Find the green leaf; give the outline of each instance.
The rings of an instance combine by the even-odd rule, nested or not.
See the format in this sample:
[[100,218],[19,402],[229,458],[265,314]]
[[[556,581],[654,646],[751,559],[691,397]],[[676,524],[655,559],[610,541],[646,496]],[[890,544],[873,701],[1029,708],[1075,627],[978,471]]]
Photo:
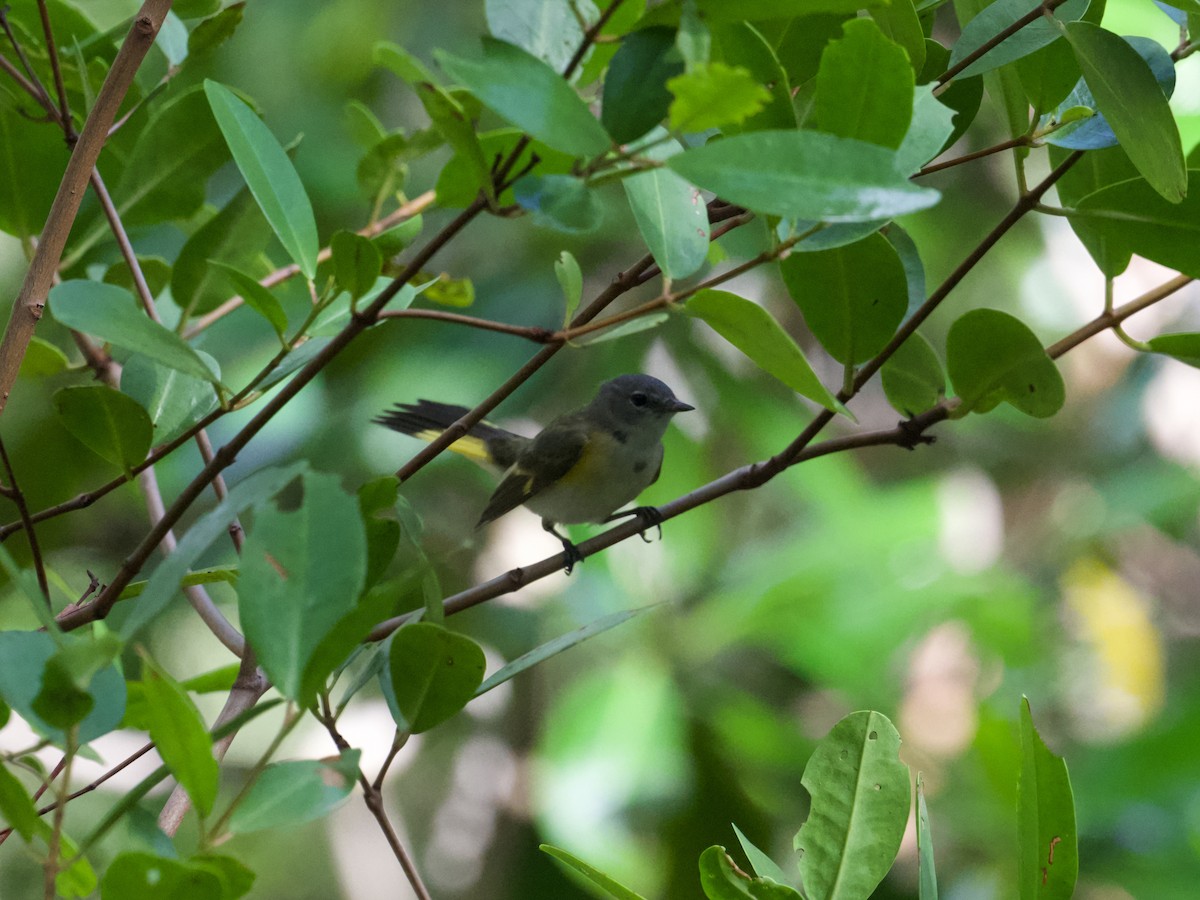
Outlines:
[[736,824],[731,824],[743,850],[747,857],[755,874],[761,877],[768,878],[782,885],[789,884],[789,879],[780,866],[773,861],[767,854],[751,842]]
[[579,342],[581,346],[587,347],[625,337],[658,327],[670,318],[670,313],[660,312],[641,316],[604,330],[589,338]]
[[131,639],[139,630],[157,616],[179,590],[180,583],[192,565],[214,540],[225,533],[230,522],[246,508],[278,492],[306,468],[307,463],[300,461],[285,467],[261,469],[231,487],[225,499],[195,521],[170,555],[157,565],[141,597],[134,603],[117,605],[106,620],[127,639]]
[[556,72],[562,73],[583,41],[583,31],[579,20],[584,10],[576,11],[568,0],[486,0],[485,7],[488,30],[493,37],[519,47],[545,63]]
[[264,215],[287,252],[308,280],[315,277],[319,245],[315,220],[308,196],[287,154],[271,132],[248,105],[225,86],[206,78],[204,89],[219,127],[248,186]]
[[555,638],[511,661],[495,672],[475,689],[474,696],[479,696],[506,682],[517,675],[558,654],[644,613],[657,608],[661,604],[654,604],[649,606],[617,612],[596,620],[573,631]]
[[104,874],[101,884],[101,900],[222,900],[225,896],[219,876],[215,872],[178,860],[139,851],[125,851],[112,860]]
[[384,258],[389,259],[397,255],[415,241],[423,229],[423,217],[418,214],[375,236],[372,240]]
[[428,622],[419,622],[405,626],[396,632],[392,640],[389,665],[390,679],[397,705],[410,732],[415,734],[429,730],[457,713],[474,697],[483,679],[485,664],[483,652],[477,644],[469,638]]
[[[438,177],[436,189],[439,206],[457,208],[470,206],[486,182],[463,157],[457,154],[446,163]],[[540,175],[569,173],[573,165],[573,157],[553,149],[537,141],[523,148],[512,168],[512,172],[524,171],[537,160],[530,173]],[[522,137],[521,132],[510,127],[481,134],[480,142],[485,158],[489,161],[508,158]],[[497,198],[500,205],[509,205],[515,201],[510,187]]]
[[439,63],[454,79],[467,87],[485,105],[505,119],[551,147],[574,156],[594,156],[606,152],[612,141],[580,97],[553,69],[521,49],[486,37],[483,42],[483,59],[467,60],[440,51],[436,55]]
[[882,235],[875,233],[858,242],[830,250],[791,254],[779,264],[789,292],[801,310],[812,333],[832,357],[845,365],[854,365],[871,358],[889,342],[908,307],[908,289],[904,268],[895,250]]
[[523,177],[512,186],[516,202],[531,212],[534,223],[568,234],[583,234],[592,231],[599,225],[602,214],[602,207],[594,192],[583,179],[566,175],[530,175]]
[[928,813],[921,774],[918,772],[916,780],[917,804],[917,840],[919,900],[937,900],[938,896],[934,854]]
[[[669,279],[680,279],[692,275],[704,265],[709,247],[710,231],[707,208],[698,190],[673,172],[664,168],[657,168],[623,179],[622,184],[639,230],[658,266]],[[671,152],[661,147],[651,149],[646,155],[659,159]]]
[[[977,59],[955,77],[963,78],[987,72],[1028,55],[1058,39],[1062,35],[1060,23],[1077,21],[1086,11],[1090,0],[1069,0],[1054,11],[1053,16],[1057,23],[1040,16]],[[951,54],[950,65],[953,66],[1040,5],[1042,0],[995,0],[967,22]]]
[[0,814],[7,826],[13,828],[26,842],[30,841],[38,828],[39,818],[31,796],[14,774],[11,773],[6,765],[0,762]]
[[711,900],[794,900],[800,900],[801,896],[797,891],[789,886],[777,883],[773,879],[760,877],[752,878],[736,868],[723,846],[711,846],[703,852],[699,860],[700,880],[705,896]]
[[232,37],[243,20],[246,0],[232,3],[215,15],[197,24],[190,34],[188,41],[188,53],[194,60],[213,51]]
[[912,0],[893,0],[890,4],[877,6],[870,10],[870,15],[885,36],[904,49],[915,73],[921,72],[925,64],[926,56],[926,39],[917,10]]
[[139,129],[137,142],[113,194],[126,226],[145,225],[175,219],[185,219],[195,214],[204,203],[206,184],[210,176],[229,160],[229,152],[201,88],[197,85],[164,102],[144,127]]
[[[473,282],[467,278],[453,278],[447,273],[443,272],[420,286],[420,294],[426,300],[441,305],[462,308],[471,306],[476,298]],[[408,308],[415,296],[406,299],[403,292],[389,305],[390,310]]]
[[143,656],[143,681],[146,704],[145,710],[149,733],[162,759],[188,794],[201,817],[205,817],[211,812],[218,788],[219,768],[213,753],[211,736],[198,710],[185,690],[147,656]]
[[621,900],[646,900],[641,895],[627,888],[597,869],[566,851],[548,844],[540,844],[539,849],[549,855],[563,863],[583,876],[607,893],[611,897]]
[[906,52],[886,37],[872,19],[858,17],[843,24],[843,37],[830,43],[822,56],[816,82],[815,114],[820,131],[893,148],[899,147],[908,129],[913,107],[914,74]]
[[[215,260],[209,260],[209,264],[221,271],[237,293],[241,296],[246,306],[259,314],[268,322],[279,337],[283,337],[288,326],[287,316],[278,299],[255,278],[234,266]],[[378,276],[380,263],[376,265],[375,276]],[[378,260],[378,251],[374,252]]]
[[1191,366],[1200,368],[1200,333],[1193,332],[1189,333],[1176,333],[1159,335],[1148,341],[1149,348],[1154,352],[1164,354]]
[[83,898],[92,895],[96,888],[98,881],[94,870],[86,858],[80,854],[75,844],[67,834],[63,833],[61,837],[61,852],[64,860],[72,860],[55,876],[55,889],[63,898]]
[[672,131],[698,132],[727,125],[737,125],[762,109],[772,96],[744,67],[733,67],[714,61],[671,79],[667,82],[667,88],[674,97],[669,109],[669,123]]
[[[358,489],[357,494],[367,547],[367,560],[364,584],[369,587],[380,579],[395,555],[401,536],[400,523],[394,518],[399,484],[395,476],[379,476],[366,482]],[[390,513],[392,517],[381,516],[380,513]]]
[[[174,438],[215,408],[218,402],[216,394],[210,383],[185,375],[177,370],[164,367],[138,354],[134,354],[122,367],[120,384],[122,392],[137,401],[147,412],[154,427],[152,445],[161,445]],[[208,358],[212,367],[216,366],[215,360]]]
[[692,183],[757,212],[817,221],[864,221],[890,218],[933,206],[941,197],[937,191],[912,185],[896,168],[896,155],[885,148],[863,142],[812,131],[762,131],[728,137],[671,157],[666,165]]
[[360,298],[372,288],[380,274],[382,266],[382,258],[377,248],[369,239],[353,232],[343,230],[335,233],[330,242],[332,254],[335,282],[340,289],[347,292],[356,300]]
[[1028,698],[1022,697],[1020,720],[1021,766],[1017,793],[1018,803],[1019,883],[1021,900],[1068,900],[1074,893],[1079,863],[1073,794],[1065,761],[1051,752],[1042,740],[1033,723]]
[[908,819],[910,800],[909,773],[898,757],[900,738],[890,720],[875,711],[858,711],[842,719],[818,745],[806,766],[801,782],[811,795],[811,810],[808,819],[795,836],[795,848],[801,852],[800,871],[809,897],[836,900],[868,897],[892,866]]
[[306,760],[277,763],[267,766],[230,817],[229,830],[238,835],[266,829],[298,825],[324,816],[346,799],[356,782],[361,751],[352,749],[343,751],[340,756],[331,760]]
[[731,22],[717,25],[711,29],[713,61],[745,69],[755,81],[767,91],[770,98],[761,110],[737,124],[726,124],[722,130],[727,134],[748,131],[796,128],[797,118],[788,76],[773,46],[759,29],[747,22]]
[[725,291],[705,290],[692,297],[685,307],[686,313],[701,319],[763,369],[799,393],[836,412],[841,405],[820,382],[797,345],[768,312],[750,301]]
[[683,64],[675,46],[675,31],[669,28],[653,27],[637,31],[625,36],[611,62],[604,80],[601,123],[617,144],[629,143],[646,134],[666,117],[672,98],[666,82],[683,71]]
[[248,189],[242,189],[214,216],[189,237],[181,250],[171,274],[171,293],[174,300],[188,315],[201,314],[212,310],[229,297],[228,280],[223,272],[210,266],[212,261],[218,261],[244,272],[265,274],[271,267],[263,264],[263,252],[271,235],[271,230]]
[[0,103],[0,146],[5,150],[0,156],[0,231],[22,238],[41,233],[69,157],[69,151],[58,129],[32,120]]
[[881,372],[882,385],[888,401],[896,411],[909,418],[934,407],[945,395],[945,377],[941,363],[931,344],[920,333],[913,333],[897,350],[883,366]]
[[555,274],[564,295],[565,302],[564,325],[569,324],[582,299],[582,273],[578,263],[573,255],[569,251],[563,250],[554,265]]
[[357,502],[341,490],[339,477],[308,472],[303,476],[304,498],[299,508],[285,513],[269,502],[260,506],[243,551],[238,587],[240,619],[247,639],[256,650],[261,665],[282,694],[305,705],[312,699],[300,696],[303,673],[320,643],[342,618],[354,609],[366,575],[366,540]]
[[1002,402],[1007,402],[1028,415],[1040,418],[1052,416],[1062,407],[1065,397],[1062,377],[1034,334],[1023,322],[1008,314],[994,309],[977,309],[967,313],[953,323],[947,337],[947,367],[950,378],[962,404],[956,415],[988,412]]
[[67,430],[83,444],[107,460],[127,471],[145,459],[151,445],[153,426],[147,413],[137,401],[107,386],[92,385],[64,388],[56,392],[53,399],[56,411]]
[[458,101],[440,86],[427,82],[419,82],[414,88],[435,127],[455,152],[472,169],[475,179],[491,197],[494,191],[489,162],[484,156],[472,118]]
[[1095,25],[1085,22],[1071,22],[1066,27],[1066,33],[1097,107],[1104,116],[1129,158],[1151,186],[1169,202],[1178,202],[1185,196],[1188,178],[1178,129],[1166,98],[1147,62],[1123,39]]
[[914,97],[911,123],[896,152],[896,164],[899,172],[909,174],[915,173],[926,163],[940,154],[954,132],[954,111],[933,96],[934,84],[917,88]]
[[55,345],[33,335],[21,361],[19,376],[29,378],[40,378],[55,375],[67,369],[69,365],[68,357]]
[[137,302],[129,292],[116,286],[85,280],[64,281],[50,291],[50,310],[54,318],[62,324],[128,350],[135,351],[168,367],[215,384],[220,378],[196,351],[176,334],[150,318],[138,308]]

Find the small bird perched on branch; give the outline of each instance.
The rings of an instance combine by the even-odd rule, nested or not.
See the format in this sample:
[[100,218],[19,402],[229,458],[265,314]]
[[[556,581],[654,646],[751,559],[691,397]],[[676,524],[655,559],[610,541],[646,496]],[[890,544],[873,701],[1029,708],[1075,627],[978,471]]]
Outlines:
[[[664,452],[662,438],[674,414],[695,408],[679,400],[665,383],[650,376],[630,373],[603,383],[589,405],[556,418],[535,437],[527,438],[488,423],[477,424],[447,448],[502,473],[501,480],[476,525],[478,529],[522,504],[542,517],[543,528],[561,541],[567,557],[567,574],[583,558],[576,546],[554,527],[560,524],[599,523],[630,515],[640,516],[648,525],[658,523],[659,515],[652,506],[615,512],[634,499],[659,477]],[[421,400],[414,404],[400,404],[372,420],[391,429],[429,442],[469,411],[465,407]]]

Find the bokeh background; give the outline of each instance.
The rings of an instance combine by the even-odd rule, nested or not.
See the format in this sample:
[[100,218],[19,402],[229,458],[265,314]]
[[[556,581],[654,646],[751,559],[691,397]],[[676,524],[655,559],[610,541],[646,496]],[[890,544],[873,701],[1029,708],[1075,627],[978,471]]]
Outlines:
[[[1192,897],[1200,874],[1200,467],[1200,372],[1170,360],[1139,356],[1104,334],[1062,360],[1068,404],[1052,421],[1033,421],[1007,408],[937,427],[937,444],[911,452],[887,447],[821,459],[667,523],[662,542],[629,541],[561,575],[452,620],[489,650],[489,670],[552,637],[615,611],[659,603],[663,607],[527,673],[406,747],[391,772],[389,807],[437,898],[589,897],[536,847],[543,840],[569,849],[651,898],[698,897],[696,858],[710,844],[736,845],[731,821],[791,871],[791,838],[808,812],[800,777],[813,744],[845,713],[871,707],[892,718],[903,738],[903,760],[925,780],[943,898],[982,900],[1015,896],[1017,711],[1023,693],[1049,746],[1067,759],[1076,797],[1084,900]],[[471,55],[486,27],[482,2],[429,3],[412,0],[250,0],[240,32],[187,80],[212,77],[252,95],[284,144],[302,134],[295,161],[314,201],[322,236],[364,225],[370,207],[355,181],[359,151],[346,129],[345,103],[361,100],[389,127],[423,128],[426,118],[409,89],[370,61],[376,40],[394,40],[431,62],[433,47]],[[782,448],[812,416],[812,408],[685,316],[652,331],[562,353],[498,410],[495,418],[520,431],[586,401],[600,381],[629,370],[655,373],[695,406],[667,436],[667,467],[645,501],[664,501]],[[537,349],[528,342],[433,322],[388,322],[362,337],[254,441],[229,473],[231,482],[264,465],[303,457],[350,488],[399,466],[419,445],[368,423],[386,405],[422,397],[473,405]],[[587,299],[644,252],[615,186],[602,230],[580,238],[541,230],[526,220],[481,219],[435,260],[434,268],[475,283],[474,315],[555,328],[563,312],[552,264],[565,248],[581,261]],[[1051,343],[1102,310],[1103,280],[1061,218],[1029,217],[989,255],[923,331],[940,348],[953,317],[979,305],[1013,310]],[[260,872],[252,897],[372,900],[410,895],[370,815],[355,796],[327,821],[235,840],[224,848]],[[558,549],[533,516],[519,510],[478,534],[471,529],[491,487],[487,474],[447,456],[402,488],[423,523],[422,543],[447,594]],[[87,375],[21,380],[4,416],[4,438],[33,509],[56,503],[116,474],[62,429],[51,411],[52,392]],[[928,179],[946,193],[942,205],[906,221],[934,286],[1006,211],[1014,196],[1011,161],[1001,155]],[[46,523],[38,532],[62,589],[79,594],[89,568],[104,579],[146,529],[142,500],[127,486],[86,511]],[[270,329],[246,310],[213,327],[203,340],[235,385],[273,352]],[[182,611],[153,632],[153,651],[182,679],[227,662],[218,643]],[[758,270],[729,288],[766,305],[804,345],[830,385],[841,375],[810,339],[775,270]],[[389,747],[392,725],[382,698],[369,689],[350,706],[344,729],[371,771]],[[1176,45],[1177,28],[1149,1],[1109,0],[1106,27]],[[1135,336],[1200,329],[1200,291],[1188,289],[1128,323]],[[1188,151],[1200,138],[1200,62],[1181,64],[1175,97]],[[149,758],[72,807],[69,820],[86,826],[155,764]],[[37,895],[41,872],[11,845],[0,854],[0,897]],[[872,387],[829,434],[893,425],[897,417]],[[267,715],[234,742],[225,780],[231,792],[275,726]],[[915,841],[911,832],[877,898],[916,897]],[[146,843],[160,796],[101,848],[104,855]],[[25,265],[21,244],[0,237],[0,294],[14,297]],[[1116,288],[1120,303],[1174,274],[1137,260]],[[158,468],[168,498],[197,470],[196,451],[186,447]],[[315,726],[290,737],[280,758],[319,757],[334,749]],[[77,0],[75,5],[105,28],[137,8],[125,0]],[[721,242],[734,261],[758,251],[763,226],[751,223]],[[962,152],[1005,138],[988,100]],[[405,191],[412,197],[432,187],[444,154],[413,164]],[[140,745],[137,734],[113,733],[94,747],[111,764]],[[134,238],[169,257],[185,234],[162,227]],[[238,183],[231,169],[210,184],[213,197],[228,196]],[[230,416],[213,429],[214,442],[234,432],[247,414]],[[0,599],[0,624],[11,624],[17,604],[8,589]],[[69,349],[64,332],[47,319],[38,334]],[[29,742],[14,723],[0,735],[7,749]],[[453,214],[436,208],[426,214],[426,234]],[[952,9],[942,9],[938,30],[954,36]],[[218,546],[207,563],[231,562],[232,551]],[[286,302],[304,304],[301,287],[290,285]],[[27,561],[22,537],[5,546]],[[104,244],[91,264],[117,258]],[[80,784],[102,770],[82,765]],[[220,696],[202,698],[211,717]]]

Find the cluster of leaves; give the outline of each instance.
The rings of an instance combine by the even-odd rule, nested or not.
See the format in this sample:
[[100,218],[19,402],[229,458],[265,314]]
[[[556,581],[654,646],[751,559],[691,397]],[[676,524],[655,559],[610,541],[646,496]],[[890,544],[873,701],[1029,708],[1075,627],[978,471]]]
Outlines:
[[[1101,27],[1103,0],[960,2],[961,37],[951,49],[931,37],[940,2],[857,0],[674,0],[650,8],[632,0],[574,14],[567,2],[488,3],[491,32],[478,57],[435,53],[441,75],[399,45],[379,44],[375,61],[411,87],[431,121],[425,131],[390,130],[362,103],[347,110],[363,155],[356,174],[372,211],[362,233],[335,232],[323,252],[312,204],[285,148],[242,95],[202,75],[206,57],[238,29],[245,3],[192,0],[168,13],[152,60],[102,158],[116,213],[86,207],[57,268],[63,279],[48,298],[52,321],[98,353],[97,374],[121,376],[90,385],[55,340],[35,336],[25,354],[25,376],[56,380],[55,409],[65,429],[122,472],[104,491],[131,480],[229,412],[258,404],[257,414],[154,525],[170,528],[247,442],[341,349],[386,313],[472,301],[469,282],[423,275],[426,261],[473,216],[527,214],[535,225],[570,236],[593,232],[615,181],[665,284],[659,297],[610,321],[580,318],[580,265],[565,251],[556,269],[568,306],[555,347],[592,330],[611,337],[689,316],[703,323],[776,379],[835,415],[877,371],[890,402],[903,416],[983,414],[1006,402],[1029,416],[1050,417],[1064,405],[1064,384],[1052,358],[1025,322],[999,309],[971,309],[950,326],[943,353],[916,331],[958,281],[926,295],[920,250],[896,218],[934,207],[942,194],[913,179],[972,127],[986,86],[1005,110],[1022,186],[1028,155],[1044,150],[1055,174],[1024,195],[1004,228],[1034,209],[1054,182],[1072,227],[1109,280],[1139,255],[1200,278],[1194,239],[1198,203],[1169,104],[1176,58],[1154,42],[1122,38]],[[346,494],[336,478],[299,464],[265,468],[243,479],[191,527],[146,580],[133,582],[163,535],[153,530],[93,604],[108,616],[85,633],[68,630],[97,618],[72,598],[57,578],[49,592],[5,553],[0,558],[28,605],[27,629],[0,633],[0,712],[15,711],[69,759],[118,726],[145,730],[164,761],[77,844],[37,814],[32,796],[6,766],[52,781],[29,751],[10,755],[0,773],[0,811],[23,839],[42,842],[61,894],[83,897],[98,884],[85,854],[159,781],[174,776],[202,821],[195,853],[185,860],[139,851],[118,855],[99,882],[105,898],[143,897],[151,884],[175,897],[243,896],[251,873],[212,849],[229,835],[318,818],[367,779],[351,747],[331,761],[271,761],[281,739],[308,712],[330,729],[359,690],[378,683],[402,737],[434,728],[493,686],[635,614],[623,612],[529,652],[485,679],[483,650],[445,625],[444,595],[422,549],[420,524],[387,477]],[[181,683],[136,646],[184,589],[220,580],[235,585],[242,634],[267,680],[289,704],[283,727],[245,789],[222,806],[214,741],[269,707],[261,703],[216,730],[205,725],[189,694],[233,690],[236,667]],[[876,801],[856,781],[849,794],[835,768],[848,752],[886,756],[890,775],[884,838],[828,859],[824,829],[802,830],[804,884],[818,898],[842,864],[863,872],[867,894],[890,867],[908,807],[907,772],[892,759],[898,736],[876,713],[835,730],[809,767],[815,805],[830,791],[866,809]],[[112,63],[120,30],[100,31],[68,0],[46,0],[61,53],[46,46],[37,9],[28,3],[7,15],[36,79],[62,88],[73,115],[84,117]],[[31,253],[57,186],[46,160],[66,159],[55,125],[23,115],[36,101],[5,81],[0,127],[8,154],[0,186],[0,229],[23,240]],[[802,348],[765,307],[717,287],[739,271],[775,263],[813,338],[844,371],[840,386],[825,385]],[[1031,880],[1048,839],[1071,831],[1038,811],[1070,809],[1053,768],[1033,748],[1024,782],[1022,884]],[[226,383],[236,360],[198,347],[209,325],[239,309],[279,340],[249,380]],[[701,858],[702,881],[709,896],[795,896],[755,852],[757,879],[743,877],[716,847]],[[410,162],[449,149],[433,187],[437,206],[461,213],[422,244],[423,221],[404,194]],[[762,252],[724,272],[715,221],[739,227],[754,219],[765,224]],[[169,254],[122,256],[113,221],[152,232],[169,226],[185,236]],[[210,546],[246,511],[254,520],[237,566],[195,570]],[[1200,334],[1160,335],[1137,349],[1200,361]],[[209,203],[212,176],[232,160],[245,184],[219,207]],[[1074,880],[1074,848],[1059,845],[1056,856],[1067,894]],[[1200,16],[1190,9],[1171,12],[1194,42]],[[273,499],[299,478],[303,496],[293,508]],[[306,291],[275,288],[298,276]],[[392,261],[416,243],[410,263]]]

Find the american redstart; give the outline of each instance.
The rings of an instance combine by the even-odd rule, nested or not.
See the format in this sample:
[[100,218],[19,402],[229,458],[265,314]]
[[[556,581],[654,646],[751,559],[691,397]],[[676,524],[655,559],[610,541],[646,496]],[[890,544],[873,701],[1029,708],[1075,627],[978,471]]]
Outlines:
[[[659,478],[664,451],[662,439],[673,414],[695,408],[677,399],[671,389],[661,381],[645,374],[623,375],[602,384],[594,399],[582,409],[557,417],[535,437],[527,438],[485,422],[476,425],[448,448],[503,474],[477,524],[479,528],[522,504],[542,517],[543,528],[561,540],[568,559],[567,572],[582,558],[574,544],[555,528],[555,524],[598,523],[636,514],[648,524],[657,524],[658,515],[653,506],[615,512]],[[422,399],[414,404],[401,404],[372,420],[391,429],[430,441],[467,413],[467,408]]]

